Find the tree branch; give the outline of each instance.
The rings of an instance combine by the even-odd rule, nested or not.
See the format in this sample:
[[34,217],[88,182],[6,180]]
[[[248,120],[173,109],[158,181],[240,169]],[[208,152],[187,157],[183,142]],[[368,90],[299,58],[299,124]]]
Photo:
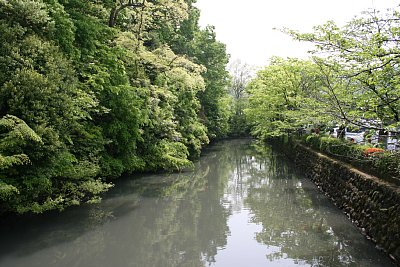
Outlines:
[[116,23],[117,18],[120,12],[124,9],[128,7],[134,8],[143,7],[145,3],[146,2],[140,3],[134,2],[133,0],[129,0],[126,4],[121,1],[120,0],[121,4],[120,6],[115,6],[115,7],[111,9],[109,20],[109,24],[108,22],[109,27],[114,27]]
[[382,64],[377,66],[365,69],[362,70],[358,72],[351,75],[347,75],[346,77],[349,78],[353,78],[363,73],[370,72],[374,70],[380,69],[388,65],[394,60],[398,58],[400,58],[400,55],[397,55]]

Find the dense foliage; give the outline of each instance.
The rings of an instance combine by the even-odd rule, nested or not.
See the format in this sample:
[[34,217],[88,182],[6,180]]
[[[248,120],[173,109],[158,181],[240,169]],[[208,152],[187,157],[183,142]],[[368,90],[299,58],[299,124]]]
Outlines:
[[400,152],[390,151],[386,151],[382,149],[373,147],[369,145],[358,145],[349,141],[331,137],[312,134],[313,135],[304,136],[301,141],[308,146],[313,148],[338,159],[349,163],[381,178],[390,182],[400,185]]
[[321,89],[315,67],[311,62],[294,59],[290,59],[272,58],[270,65],[257,73],[257,77],[250,82],[247,88],[249,96],[249,102],[248,107],[245,111],[248,119],[252,126],[252,133],[262,139],[273,136],[278,136],[294,132],[301,127],[310,123],[314,124],[326,119],[323,112],[309,96],[311,92],[317,92]]
[[394,9],[385,14],[377,12],[366,12],[352,20],[342,28],[337,27],[334,22],[329,22],[324,25],[315,27],[313,33],[304,34],[289,30],[283,30],[298,40],[312,42],[316,46],[313,58],[307,61],[292,59],[273,58],[270,65],[261,70],[249,86],[249,106],[247,113],[253,126],[253,133],[262,137],[274,136],[292,133],[303,127],[310,125],[316,127],[322,125],[345,125],[379,131],[390,131],[398,134],[400,130],[400,82],[399,78],[400,48],[399,36],[400,20],[400,13]]
[[0,0],[0,211],[41,212],[99,200],[99,194],[113,186],[104,179],[135,171],[164,170],[178,170],[191,165],[190,159],[199,155],[201,149],[211,139],[225,136],[228,131],[229,112],[226,88],[229,81],[225,66],[228,60],[224,45],[217,41],[212,26],[203,30],[198,27],[199,11],[193,5],[194,0],[156,1],[110,0],[104,1],[68,0]]

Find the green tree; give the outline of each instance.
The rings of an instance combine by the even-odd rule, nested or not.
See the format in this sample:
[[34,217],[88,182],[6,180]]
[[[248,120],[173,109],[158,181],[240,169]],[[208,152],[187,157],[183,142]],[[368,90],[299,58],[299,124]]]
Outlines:
[[232,114],[230,120],[230,135],[237,136],[243,136],[249,134],[249,129],[244,111],[247,106],[248,100],[248,95],[245,90],[252,77],[254,69],[246,63],[243,63],[239,60],[232,62],[229,66],[229,70],[231,78],[231,83],[229,89],[229,93],[232,98]]
[[[2,38],[8,38],[1,45],[0,49],[1,57],[0,68],[3,75],[0,78],[0,113],[3,117],[8,114],[19,118],[31,128],[42,141],[38,143],[32,143],[24,148],[24,152],[29,158],[32,165],[15,165],[8,168],[7,178],[20,193],[2,205],[9,209],[17,210],[21,212],[30,211],[37,212],[57,208],[61,209],[66,206],[76,204],[82,201],[94,201],[100,193],[110,186],[95,179],[99,169],[97,163],[98,155],[83,153],[91,148],[92,142],[81,142],[91,130],[88,126],[91,117],[95,112],[98,103],[94,95],[83,90],[75,74],[72,62],[66,58],[60,49],[51,39],[56,34],[57,28],[51,14],[54,2],[49,2],[49,7],[44,1],[15,1],[0,2],[0,30]],[[10,142],[9,136],[5,136],[3,142]],[[81,147],[76,146],[74,142],[81,143]]]
[[312,42],[316,45],[315,54],[321,53],[327,56],[315,59],[324,73],[325,84],[336,84],[341,83],[345,88],[346,94],[338,93],[336,103],[340,108],[341,113],[337,116],[349,124],[380,130],[389,129],[394,130],[399,127],[400,94],[398,77],[399,71],[398,66],[399,62],[400,48],[398,40],[399,34],[399,11],[390,9],[386,14],[374,10],[365,12],[360,16],[352,20],[340,29],[334,22],[328,22],[323,25],[315,27],[313,33],[302,34],[294,31],[285,30],[297,40]]
[[197,32],[193,41],[193,55],[195,58],[195,62],[201,64],[206,67],[207,71],[203,74],[206,86],[204,92],[198,93],[202,108],[201,115],[208,130],[208,134],[211,139],[218,138],[226,136],[229,130],[228,120],[229,118],[229,111],[227,106],[223,105],[225,99],[227,95],[227,88],[229,84],[229,74],[226,69],[229,59],[229,57],[226,52],[226,48],[224,44],[216,40],[216,35],[214,27],[209,26],[205,29]]
[[207,69],[202,74],[206,86],[204,91],[197,93],[201,103],[201,110],[200,115],[208,130],[208,135],[210,139],[225,137],[229,131],[229,118],[231,114],[230,105],[230,99],[228,95],[229,75],[226,69],[229,58],[227,54],[225,45],[218,41],[217,42],[215,30],[211,25],[202,30],[199,27],[198,22],[200,15],[200,11],[192,5],[196,1],[186,0],[188,16],[180,22],[179,29],[177,30],[173,28],[164,26],[158,31],[157,40],[163,42],[167,43],[176,54],[184,54],[189,56],[193,62],[204,66]]
[[[200,31],[198,25],[199,11],[192,5],[194,1],[112,0],[101,1],[65,0],[0,0],[0,114],[3,123],[13,121],[18,125],[32,131],[41,141],[24,144],[20,142],[23,138],[8,128],[1,133],[0,144],[22,144],[18,146],[11,145],[0,148],[1,182],[0,205],[6,210],[22,212],[39,212],[99,200],[99,194],[111,187],[104,179],[117,177],[124,173],[148,170],[178,170],[191,165],[191,158],[199,155],[202,147],[210,141],[207,134],[216,130],[209,131],[207,127],[219,127],[218,134],[223,135],[227,128],[227,114],[221,88],[225,78],[223,70],[227,59],[224,46],[215,40],[215,34],[211,31]],[[212,107],[206,112],[219,111],[217,119],[207,124],[201,114],[207,104]],[[208,44],[209,58],[202,57],[200,62],[194,55],[203,55],[202,44]],[[206,65],[216,57],[215,64]],[[208,98],[200,98],[207,93]]]
[[[331,118],[320,110],[319,102],[315,101],[320,94],[325,95],[320,91],[320,75],[316,66],[312,62],[295,59],[290,59],[272,58],[270,65],[257,73],[257,77],[250,82],[247,89],[249,96],[249,102],[248,107],[245,112],[250,124],[252,125],[252,133],[257,136],[264,138],[292,133],[307,124],[319,124]],[[314,94],[317,98],[309,97]]]

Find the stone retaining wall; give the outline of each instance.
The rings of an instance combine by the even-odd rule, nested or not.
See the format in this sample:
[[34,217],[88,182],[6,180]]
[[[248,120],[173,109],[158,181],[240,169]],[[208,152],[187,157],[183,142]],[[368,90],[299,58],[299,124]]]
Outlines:
[[396,262],[400,267],[400,187],[396,186],[360,171],[345,163],[330,158],[322,154],[312,150],[302,145],[296,145],[291,150],[289,155],[294,161],[297,167],[301,168],[307,176],[329,196],[339,208],[345,211],[352,221],[369,237],[381,248],[387,252]]

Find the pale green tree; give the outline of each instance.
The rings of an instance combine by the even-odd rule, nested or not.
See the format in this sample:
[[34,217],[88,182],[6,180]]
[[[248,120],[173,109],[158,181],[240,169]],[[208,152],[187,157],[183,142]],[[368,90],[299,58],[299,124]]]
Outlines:
[[[374,10],[365,12],[360,16],[355,18],[340,29],[332,20],[323,25],[314,28],[314,32],[305,34],[289,30],[284,30],[296,39],[313,43],[316,47],[314,54],[318,57],[316,61],[323,72],[323,79],[330,92],[334,95],[336,104],[340,109],[340,116],[346,123],[368,128],[380,130],[390,129],[396,131],[400,125],[400,82],[399,78],[400,48],[400,13],[395,9],[382,13]],[[341,92],[336,93],[335,86],[339,80],[347,93]]]

